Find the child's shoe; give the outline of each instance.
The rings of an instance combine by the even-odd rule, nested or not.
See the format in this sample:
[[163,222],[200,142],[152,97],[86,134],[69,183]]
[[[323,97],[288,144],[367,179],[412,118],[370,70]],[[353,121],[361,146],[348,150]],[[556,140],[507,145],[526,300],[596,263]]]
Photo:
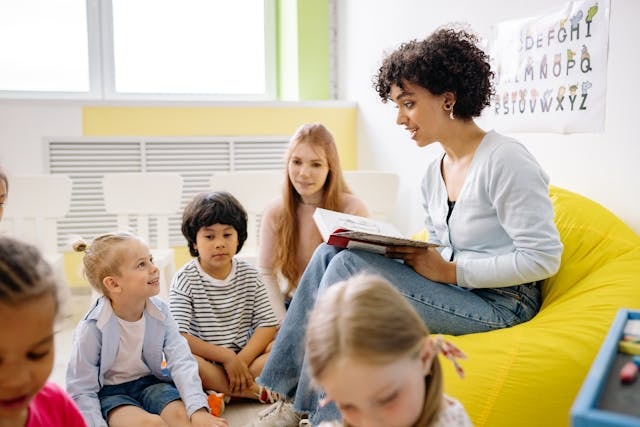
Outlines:
[[220,416],[223,412],[225,408],[225,402],[226,402],[224,393],[216,392],[212,390],[207,390],[207,398],[210,409],[211,414],[215,416]]

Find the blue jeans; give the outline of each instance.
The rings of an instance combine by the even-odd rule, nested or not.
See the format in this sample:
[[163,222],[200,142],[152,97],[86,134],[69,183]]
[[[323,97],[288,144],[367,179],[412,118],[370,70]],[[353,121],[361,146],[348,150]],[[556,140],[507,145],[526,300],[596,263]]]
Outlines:
[[430,281],[401,262],[380,255],[358,250],[340,250],[322,243],[315,251],[301,278],[284,320],[278,332],[275,343],[259,379],[260,383],[294,400],[294,407],[297,412],[308,413],[313,426],[322,421],[341,419],[338,408],[332,403],[319,407],[322,392],[311,385],[304,349],[304,337],[308,313],[313,307],[319,293],[331,285],[363,272],[378,274],[390,281],[410,302],[428,326],[431,332],[456,335],[487,331],[512,326],[532,318],[540,308],[540,292],[537,286],[531,284],[500,288],[472,290]]
[[172,382],[166,382],[159,379],[152,375],[148,375],[138,379],[123,383],[114,385],[106,385],[98,392],[103,418],[108,420],[108,414],[111,410],[123,405],[130,405],[138,407],[145,410],[150,413],[159,415],[162,411],[170,402],[181,399],[179,392]]

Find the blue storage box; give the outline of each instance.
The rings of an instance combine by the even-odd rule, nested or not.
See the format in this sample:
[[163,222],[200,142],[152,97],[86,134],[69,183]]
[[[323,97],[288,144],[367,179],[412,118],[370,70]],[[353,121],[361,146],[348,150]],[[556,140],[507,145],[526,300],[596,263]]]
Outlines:
[[[616,387],[623,393],[640,398],[640,379],[629,385],[619,385],[619,373],[620,365],[631,358],[631,356],[619,356],[618,345],[622,338],[625,325],[629,319],[640,320],[640,311],[620,309],[600,349],[571,409],[571,421],[573,427],[625,427],[640,426],[640,417],[621,412],[602,409],[603,392],[608,385],[617,380]],[[610,378],[613,374],[614,378]]]

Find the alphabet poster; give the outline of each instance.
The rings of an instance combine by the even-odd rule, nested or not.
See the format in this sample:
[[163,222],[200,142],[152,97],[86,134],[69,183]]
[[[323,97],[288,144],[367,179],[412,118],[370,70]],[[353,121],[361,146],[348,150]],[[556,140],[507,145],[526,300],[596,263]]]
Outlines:
[[503,131],[575,133],[580,132],[604,132],[610,0],[576,0],[559,9],[543,15],[523,19],[502,22],[494,27],[488,50],[495,75],[495,96],[487,118]]

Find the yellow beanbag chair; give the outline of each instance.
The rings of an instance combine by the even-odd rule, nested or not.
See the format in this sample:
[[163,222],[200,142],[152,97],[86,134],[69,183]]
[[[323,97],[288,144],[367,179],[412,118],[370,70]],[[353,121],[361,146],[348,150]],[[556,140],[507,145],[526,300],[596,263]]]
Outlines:
[[540,311],[531,321],[506,329],[448,338],[467,353],[469,359],[462,361],[467,377],[459,379],[450,365],[444,361],[445,391],[463,403],[476,427],[546,426],[551,427],[570,425],[569,411],[582,383],[619,308],[640,309],[640,237],[613,214],[597,203],[579,195],[556,187],[551,187],[550,192],[554,207],[556,224],[564,246],[560,271],[542,284],[543,303]]

